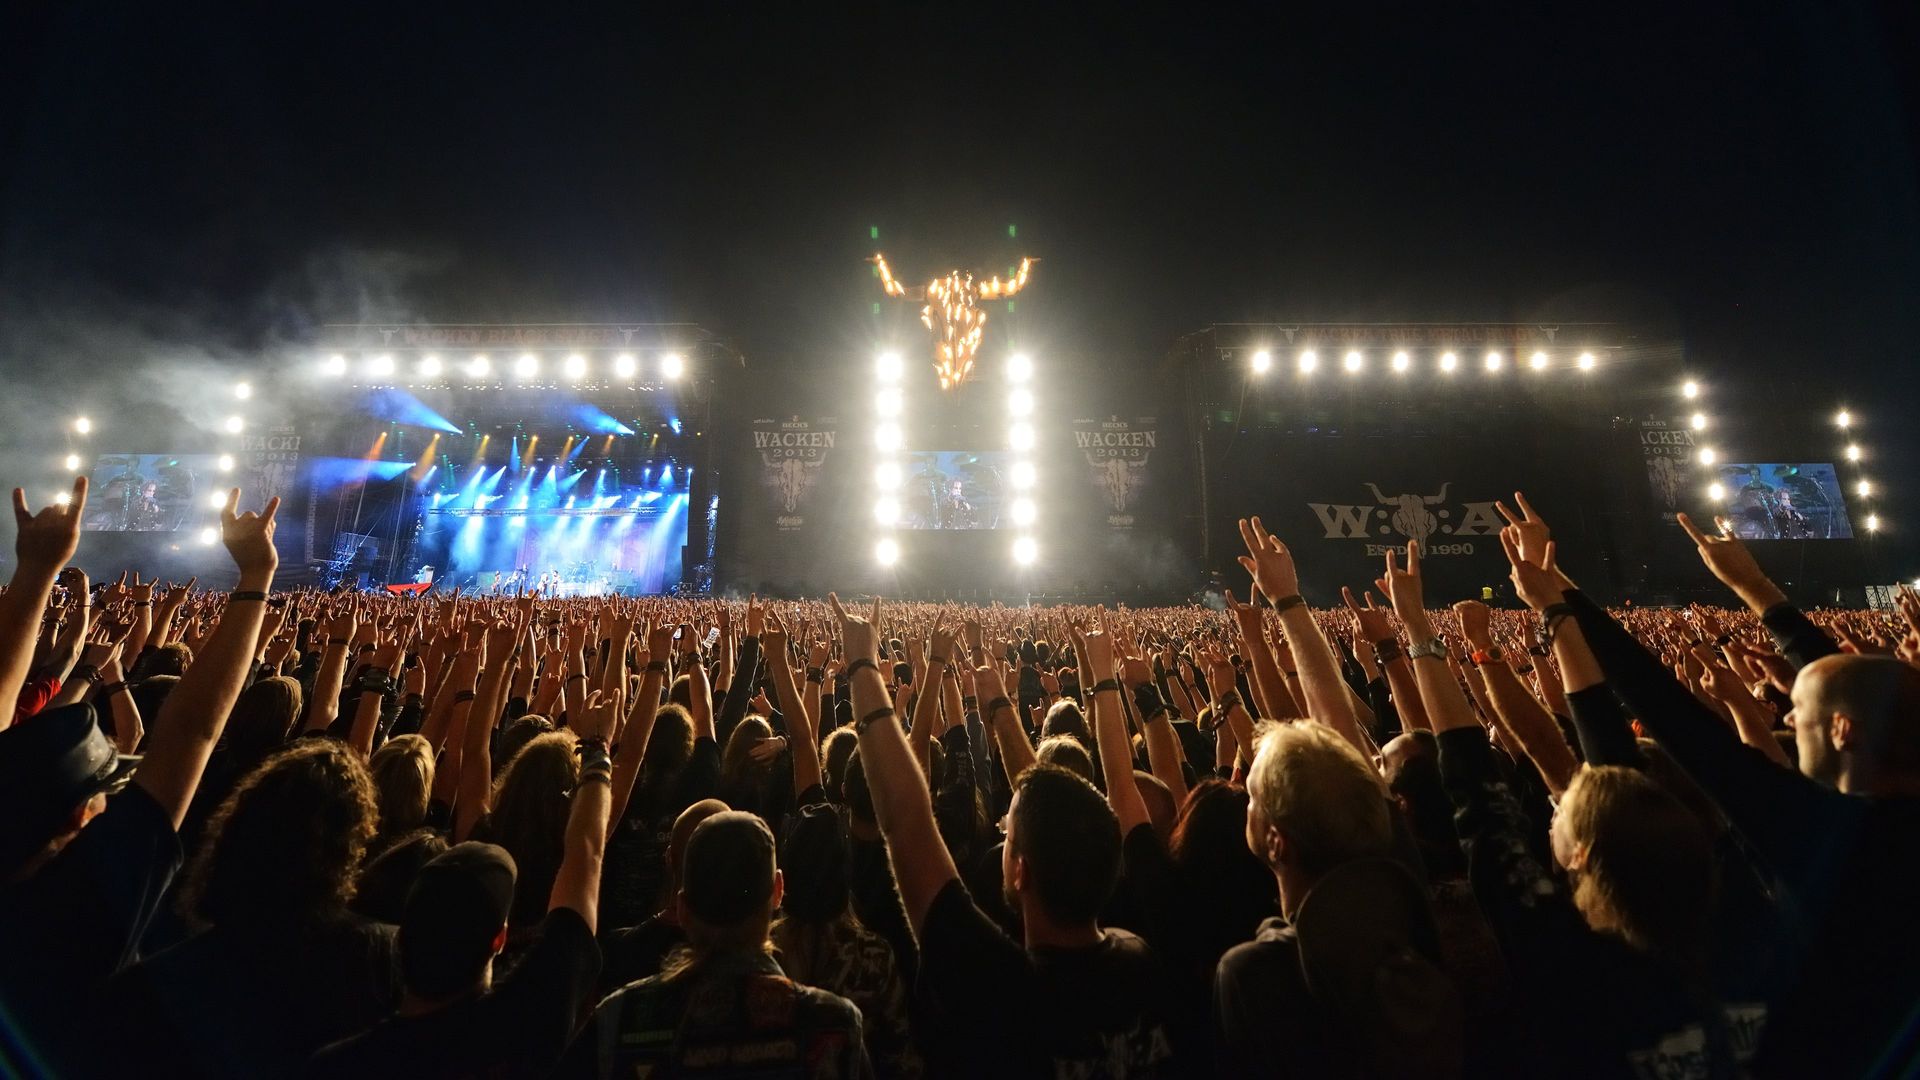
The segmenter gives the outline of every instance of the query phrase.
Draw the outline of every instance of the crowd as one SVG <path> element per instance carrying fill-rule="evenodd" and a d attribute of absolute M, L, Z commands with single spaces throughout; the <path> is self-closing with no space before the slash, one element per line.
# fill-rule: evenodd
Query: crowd
<path fill-rule="evenodd" d="M 1607 611 L 1559 572 L 1548 527 L 1518 495 L 1501 538 L 1524 610 L 1428 606 L 1414 545 L 1332 610 L 1305 604 L 1290 551 L 1255 519 L 1241 523 L 1252 593 L 1221 605 L 1148 610 L 645 598 L 399 597 L 275 590 L 274 503 L 243 513 L 233 491 L 220 526 L 238 578 L 225 592 L 122 577 L 96 585 L 71 566 L 86 500 L 84 479 L 66 504 L 31 513 L 15 490 L 18 566 L 0 604 L 0 1062 L 10 1075 L 759 1077 L 1488 1076 L 1702 1077 L 1903 1075 L 1920 1067 L 1920 865 L 1911 856 L 1920 809 L 1920 596 L 1892 612 L 1796 610 L 1731 535 L 1682 522 L 1737 607 Z"/>

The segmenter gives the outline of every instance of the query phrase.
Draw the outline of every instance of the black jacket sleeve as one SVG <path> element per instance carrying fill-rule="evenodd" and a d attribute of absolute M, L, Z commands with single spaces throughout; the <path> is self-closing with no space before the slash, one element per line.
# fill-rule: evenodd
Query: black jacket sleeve
<path fill-rule="evenodd" d="M 744 718 L 753 693 L 761 646 L 758 635 L 743 636 L 732 679 L 715 719 L 716 745 L 725 748 L 733 729 Z"/>
<path fill-rule="evenodd" d="M 1774 762 L 1742 742 L 1727 724 L 1701 704 L 1663 665 L 1600 607 L 1575 589 L 1564 594 L 1597 661 L 1622 702 L 1669 754 L 1711 795 L 1752 847 L 1784 879 L 1796 886 L 1811 884 L 1827 861 L 1822 855 L 1829 838 L 1820 823 L 1843 818 L 1847 797 Z"/>
<path fill-rule="evenodd" d="M 1604 682 L 1566 695 L 1583 761 L 1594 766 L 1615 765 L 1643 768 L 1645 763 L 1626 716 L 1609 685 Z"/>
<path fill-rule="evenodd" d="M 1762 615 L 1761 622 L 1771 635 L 1780 654 L 1790 662 L 1797 671 L 1815 660 L 1841 651 L 1837 643 L 1791 603 L 1781 603 L 1770 608 Z"/>

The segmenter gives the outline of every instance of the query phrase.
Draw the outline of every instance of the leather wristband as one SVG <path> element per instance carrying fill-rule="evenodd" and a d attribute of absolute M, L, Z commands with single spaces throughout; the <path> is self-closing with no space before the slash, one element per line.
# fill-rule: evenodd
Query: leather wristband
<path fill-rule="evenodd" d="M 1283 613 L 1293 608 L 1305 605 L 1306 601 L 1301 594 L 1296 593 L 1291 595 L 1282 597 L 1270 602 L 1272 607 L 1276 613 Z"/>
<path fill-rule="evenodd" d="M 1379 665 L 1384 666 L 1399 658 L 1402 654 L 1402 650 L 1397 638 L 1390 638 L 1372 644 L 1376 661 Z"/>
<path fill-rule="evenodd" d="M 1003 709 L 1011 710 L 1013 706 L 1011 700 L 1005 696 L 998 696 L 988 701 L 982 711 L 984 718 L 991 719 Z"/>
<path fill-rule="evenodd" d="M 236 591 L 228 594 L 227 599 L 229 603 L 240 602 L 265 602 L 268 598 L 268 593 L 264 591 Z"/>
<path fill-rule="evenodd" d="M 850 681 L 855 674 L 862 670 L 870 669 L 878 672 L 879 666 L 874 660 L 867 658 L 861 658 L 852 661 L 845 668 L 844 675 Z"/>
<path fill-rule="evenodd" d="M 651 661 L 646 666 L 644 670 L 647 672 L 652 672 L 665 673 L 669 667 L 665 661 Z"/>
<path fill-rule="evenodd" d="M 854 725 L 856 734 L 862 733 L 875 722 L 898 715 L 892 707 L 885 707 L 873 711 L 858 719 Z"/>
<path fill-rule="evenodd" d="M 1117 679 L 1109 678 L 1097 682 L 1092 688 L 1092 693 L 1096 694 L 1109 691 L 1118 693 L 1122 688 Z"/>
<path fill-rule="evenodd" d="M 809 667 L 806 672 L 806 681 L 809 683 L 823 683 L 825 677 L 823 668 L 819 667 Z"/>
<path fill-rule="evenodd" d="M 119 681 L 100 686 L 96 689 L 99 699 L 104 700 L 110 698 L 115 694 L 130 691 L 127 682 Z"/>

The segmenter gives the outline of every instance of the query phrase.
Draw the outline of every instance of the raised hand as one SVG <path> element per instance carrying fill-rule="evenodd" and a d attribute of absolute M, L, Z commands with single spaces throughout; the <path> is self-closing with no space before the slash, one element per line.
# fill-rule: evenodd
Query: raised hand
<path fill-rule="evenodd" d="M 1701 532 L 1686 513 L 1678 513 L 1675 518 L 1694 542 L 1703 562 L 1717 579 L 1734 591 L 1753 611 L 1760 612 L 1785 600 L 1785 596 L 1760 568 L 1749 550 L 1732 532 L 1730 523 L 1725 517 L 1715 518 L 1718 535 Z"/>
<path fill-rule="evenodd" d="M 1537 565 L 1544 556 L 1545 545 L 1551 538 L 1550 530 L 1522 492 L 1516 491 L 1513 496 L 1522 513 L 1518 517 L 1503 502 L 1495 502 L 1496 510 L 1508 521 L 1518 543 L 1521 558 Z"/>
<path fill-rule="evenodd" d="M 278 497 L 270 498 L 261 513 L 251 511 L 239 512 L 240 488 L 231 489 L 226 503 L 221 512 L 221 535 L 224 544 L 240 571 L 243 583 L 250 577 L 270 577 L 277 568 L 278 556 L 273 541 L 276 527 L 275 518 L 280 502 Z"/>
<path fill-rule="evenodd" d="M 862 659 L 877 662 L 878 658 L 878 634 L 874 622 L 848 612 L 843 606 L 835 593 L 829 593 L 828 598 L 830 606 L 841 624 L 843 651 L 849 663 Z M 876 596 L 872 611 L 877 616 L 879 612 L 879 600 Z"/>
<path fill-rule="evenodd" d="M 1463 600 L 1456 603 L 1451 607 L 1460 620 L 1462 634 L 1467 642 L 1477 648 L 1484 648 L 1492 644 L 1492 637 L 1490 627 L 1490 612 L 1486 605 L 1476 600 Z"/>
<path fill-rule="evenodd" d="M 1296 569 L 1287 546 L 1265 530 L 1258 516 L 1248 519 L 1239 519 L 1238 528 L 1249 555 L 1239 557 L 1238 561 L 1252 576 L 1261 593 L 1271 602 L 1297 595 L 1299 591 Z"/>
<path fill-rule="evenodd" d="M 13 490 L 13 506 L 17 529 L 15 548 L 19 566 L 43 572 L 56 570 L 68 562 L 76 551 L 88 488 L 87 477 L 76 477 L 67 506 L 54 505 L 43 508 L 37 513 L 29 513 L 24 491 L 18 488 Z"/>
<path fill-rule="evenodd" d="M 1350 588 L 1342 586 L 1342 598 L 1353 618 L 1357 636 L 1366 643 L 1373 644 L 1388 640 L 1396 636 L 1390 610 L 1374 606 L 1374 598 L 1371 592 L 1367 593 L 1364 608 L 1357 600 Z"/>
<path fill-rule="evenodd" d="M 1384 576 L 1376 581 L 1376 585 L 1387 598 L 1403 623 L 1411 627 L 1416 620 L 1425 622 L 1425 613 L 1418 541 L 1409 540 L 1406 551 L 1406 567 L 1403 571 L 1398 565 L 1395 549 L 1386 551 Z"/>
<path fill-rule="evenodd" d="M 1511 578 L 1515 586 L 1517 595 L 1535 611 L 1543 611 L 1554 603 L 1561 603 L 1570 584 L 1557 568 L 1555 543 L 1549 540 L 1544 546 L 1539 563 L 1521 557 L 1518 537 L 1510 526 L 1501 532 L 1502 546 L 1512 567 Z"/>

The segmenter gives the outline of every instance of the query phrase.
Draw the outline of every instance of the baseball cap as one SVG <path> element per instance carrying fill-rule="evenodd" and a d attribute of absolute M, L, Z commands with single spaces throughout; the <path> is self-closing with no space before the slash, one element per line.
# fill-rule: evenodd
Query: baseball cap
<path fill-rule="evenodd" d="M 690 913 L 704 923 L 720 927 L 732 926 L 765 909 L 773 891 L 775 868 L 775 843 L 770 829 L 758 815 L 742 811 L 727 811 L 711 816 L 697 827 L 688 842 L 682 865 L 682 893 Z"/>
<path fill-rule="evenodd" d="M 443 996 L 465 988 L 476 977 L 483 963 L 492 956 L 492 943 L 508 919 L 514 896 L 517 867 L 509 852 L 496 845 L 471 841 L 458 844 L 423 864 L 407 896 L 398 933 L 403 977 L 409 989 L 426 997 Z"/>

